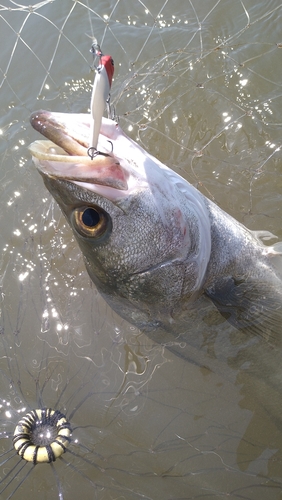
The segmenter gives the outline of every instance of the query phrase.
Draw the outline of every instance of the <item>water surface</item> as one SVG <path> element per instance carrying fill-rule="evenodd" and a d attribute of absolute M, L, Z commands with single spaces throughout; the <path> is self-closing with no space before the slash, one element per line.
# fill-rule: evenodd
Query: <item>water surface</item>
<path fill-rule="evenodd" d="M 247 348 L 240 359 L 217 360 L 216 339 L 228 334 L 236 343 L 239 335 L 217 314 L 208 317 L 203 348 L 207 363 L 194 364 L 175 356 L 166 348 L 154 342 L 115 315 L 104 303 L 91 284 L 69 228 L 32 165 L 27 145 L 39 136 L 29 126 L 29 113 L 40 108 L 69 112 L 88 112 L 93 78 L 91 47 L 91 37 L 95 36 L 115 61 L 115 76 L 112 89 L 112 100 L 122 128 L 156 157 L 178 172 L 250 229 L 268 230 L 282 239 L 281 217 L 282 199 L 281 154 L 280 150 L 282 105 L 281 90 L 281 4 L 276 0 L 268 2 L 219 0 L 196 2 L 154 0 L 145 2 L 127 0 L 91 2 L 47 1 L 32 5 L 27 1 L 19 4 L 5 0 L 0 7 L 1 53 L 0 58 L 1 112 L 0 116 L 1 180 L 1 340 L 0 350 L 1 442 L 0 498 L 29 499 L 31 492 L 43 499 L 122 499 L 242 498 L 260 500 L 281 498 L 282 466 L 282 444 L 280 392 L 265 385 L 269 369 L 280 380 L 279 366 L 280 352 L 261 349 L 261 378 L 250 380 L 245 368 L 252 358 Z M 46 464 L 34 467 L 20 459 L 12 448 L 11 435 L 20 416 L 30 409 L 43 406 L 57 408 L 66 414 L 73 428 L 73 440 L 66 453 L 52 465 Z"/>

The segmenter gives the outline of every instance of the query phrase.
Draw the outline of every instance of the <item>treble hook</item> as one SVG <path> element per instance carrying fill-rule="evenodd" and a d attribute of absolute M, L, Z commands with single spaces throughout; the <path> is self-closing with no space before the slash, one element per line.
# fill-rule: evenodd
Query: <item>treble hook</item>
<path fill-rule="evenodd" d="M 111 141 L 107 141 L 110 142 L 112 150 L 111 149 L 111 153 L 106 153 L 99 151 L 94 147 L 90 147 L 87 149 L 87 153 L 91 160 L 92 160 L 99 155 L 106 157 L 109 157 L 113 151 L 113 145 Z"/>
<path fill-rule="evenodd" d="M 87 149 L 87 153 L 91 160 L 93 160 L 95 157 L 99 155 L 99 151 L 94 147 L 90 147 Z"/>
<path fill-rule="evenodd" d="M 109 142 L 111 145 L 111 153 L 113 153 L 113 145 L 112 141 L 108 140 L 106 141 Z"/>

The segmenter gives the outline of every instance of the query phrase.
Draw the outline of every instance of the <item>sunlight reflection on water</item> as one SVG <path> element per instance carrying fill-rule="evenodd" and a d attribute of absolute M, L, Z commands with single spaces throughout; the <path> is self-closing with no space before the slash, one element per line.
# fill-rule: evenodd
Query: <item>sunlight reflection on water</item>
<path fill-rule="evenodd" d="M 82 2 L 41 2 L 32 9 L 6 1 L 1 8 L 0 26 L 4 43 L 0 59 L 1 109 L 1 291 L 1 453 L 0 494 L 3 499 L 29 498 L 31 491 L 40 493 L 43 498 L 124 498 L 216 498 L 227 495 L 231 498 L 279 499 L 281 488 L 281 433 L 277 422 L 279 406 L 268 411 L 266 397 L 259 408 L 246 389 L 246 381 L 234 360 L 214 374 L 208 367 L 186 362 L 150 340 L 109 310 L 90 283 L 74 240 L 60 212 L 48 195 L 31 162 L 26 146 L 37 137 L 28 122 L 30 113 L 40 107 L 60 111 L 86 112 L 89 107 L 92 79 L 90 45 L 93 32 L 105 50 L 114 56 L 116 67 L 111 96 L 122 127 L 158 158 L 176 170 L 249 228 L 269 230 L 281 238 L 281 167 L 279 150 L 281 133 L 280 34 L 281 5 L 276 1 L 269 3 L 222 1 L 211 0 L 195 5 L 191 2 L 183 9 L 183 1 L 127 2 L 97 2 L 92 10 Z M 11 440 L 16 423 L 27 410 L 48 406 L 64 412 L 71 421 L 73 440 L 65 454 L 51 466 L 47 464 L 33 468 L 15 454 Z M 216 315 L 207 319 L 207 330 L 218 323 L 219 335 L 231 329 Z M 207 337 L 206 344 L 212 358 L 213 339 Z"/>

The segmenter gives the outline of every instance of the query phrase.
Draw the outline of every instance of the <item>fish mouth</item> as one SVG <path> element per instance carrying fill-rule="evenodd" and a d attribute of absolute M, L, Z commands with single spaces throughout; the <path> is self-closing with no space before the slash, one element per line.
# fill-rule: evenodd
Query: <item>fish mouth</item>
<path fill-rule="evenodd" d="M 42 110 L 31 113 L 30 122 L 33 128 L 45 136 L 48 140 L 37 140 L 29 146 L 35 164 L 42 176 L 58 179 L 89 184 L 100 185 L 124 191 L 128 189 L 128 172 L 121 166 L 119 161 L 112 153 L 112 141 L 110 136 L 115 137 L 116 123 L 111 120 L 104 120 L 105 133 L 100 133 L 98 146 L 99 152 L 93 159 L 88 155 L 88 145 L 90 125 L 90 115 L 84 114 L 71 114 L 52 112 Z"/>

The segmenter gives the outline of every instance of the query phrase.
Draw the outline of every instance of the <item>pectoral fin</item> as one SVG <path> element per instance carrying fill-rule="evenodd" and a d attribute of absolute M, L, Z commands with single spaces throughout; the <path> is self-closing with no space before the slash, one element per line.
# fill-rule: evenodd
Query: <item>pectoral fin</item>
<path fill-rule="evenodd" d="M 223 316 L 233 325 L 238 329 L 250 331 L 262 337 L 269 342 L 276 344 L 281 342 L 282 308 L 282 295 L 281 284 L 277 279 L 277 283 L 264 283 L 250 277 L 240 279 L 230 276 L 222 279 L 204 292 L 210 298 Z"/>

